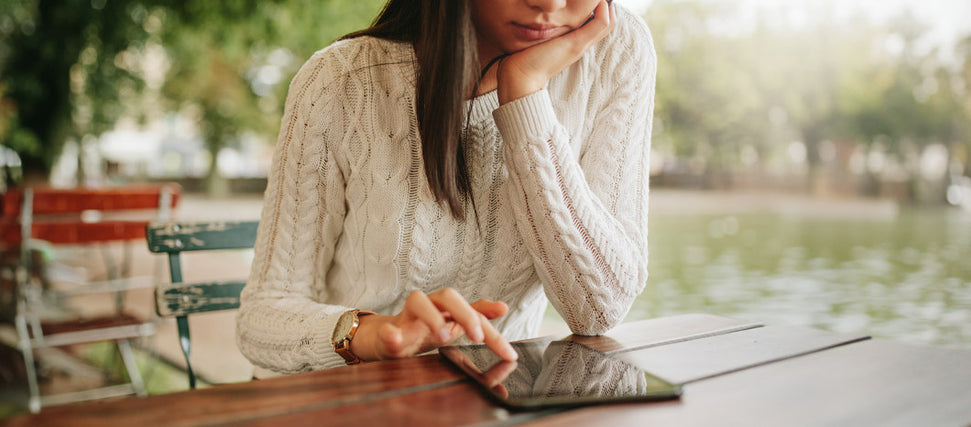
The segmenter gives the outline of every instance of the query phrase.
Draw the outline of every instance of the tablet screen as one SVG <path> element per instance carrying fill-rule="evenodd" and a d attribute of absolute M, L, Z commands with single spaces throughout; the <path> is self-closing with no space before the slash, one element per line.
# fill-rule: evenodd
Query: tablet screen
<path fill-rule="evenodd" d="M 640 400 L 659 400 L 677 398 L 681 392 L 680 386 L 671 384 L 629 363 L 571 341 L 555 341 L 549 339 L 510 343 L 520 356 L 516 362 L 505 362 L 483 345 L 441 347 L 440 353 L 476 381 L 492 397 L 505 405 L 513 407 L 532 407 L 591 404 L 595 403 Z"/>

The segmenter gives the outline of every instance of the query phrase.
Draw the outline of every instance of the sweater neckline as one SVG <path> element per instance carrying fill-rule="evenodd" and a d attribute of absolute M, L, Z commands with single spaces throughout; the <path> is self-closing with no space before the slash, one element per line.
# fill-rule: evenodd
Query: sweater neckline
<path fill-rule="evenodd" d="M 471 107 L 470 125 L 475 125 L 487 119 L 491 118 L 492 112 L 499 107 L 497 92 L 495 89 L 464 102 L 463 115 L 468 115 Z M 410 43 L 402 42 L 389 41 L 395 52 L 393 55 L 400 61 L 411 65 L 413 71 L 409 73 L 405 73 L 412 85 L 417 84 L 414 73 L 417 68 L 417 60 L 413 47 Z M 380 43 L 384 39 L 377 39 Z"/>

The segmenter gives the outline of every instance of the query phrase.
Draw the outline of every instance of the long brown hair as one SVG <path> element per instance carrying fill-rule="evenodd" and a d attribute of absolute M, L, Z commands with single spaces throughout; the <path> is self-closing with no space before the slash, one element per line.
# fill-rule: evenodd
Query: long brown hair
<path fill-rule="evenodd" d="M 471 93 L 478 77 L 476 39 L 468 0 L 389 0 L 370 28 L 347 35 L 343 38 L 368 36 L 413 43 L 417 59 L 417 118 L 427 182 L 436 201 L 446 203 L 453 217 L 461 220 L 465 218 L 465 201 L 467 196 L 471 198 L 471 185 L 465 155 L 462 130 L 464 101 Z"/>

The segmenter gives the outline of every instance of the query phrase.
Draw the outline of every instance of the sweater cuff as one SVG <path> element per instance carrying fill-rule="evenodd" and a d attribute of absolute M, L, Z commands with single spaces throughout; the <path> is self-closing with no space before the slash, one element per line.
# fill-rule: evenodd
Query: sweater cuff
<path fill-rule="evenodd" d="M 329 314 L 325 315 L 320 323 L 320 328 L 315 331 L 315 341 L 317 344 L 314 350 L 318 357 L 317 362 L 322 368 L 331 368 L 345 365 L 344 359 L 335 351 L 332 341 L 333 333 L 339 319 L 347 310 L 343 309 L 333 314 Z"/>
<path fill-rule="evenodd" d="M 502 105 L 493 112 L 493 117 L 502 137 L 505 142 L 520 140 L 540 139 L 545 140 L 549 138 L 558 122 L 548 91 L 544 89 Z"/>

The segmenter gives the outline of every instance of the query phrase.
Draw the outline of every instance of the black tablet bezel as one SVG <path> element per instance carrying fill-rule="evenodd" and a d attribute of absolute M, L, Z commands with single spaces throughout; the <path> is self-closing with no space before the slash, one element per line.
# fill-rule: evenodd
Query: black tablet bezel
<path fill-rule="evenodd" d="M 470 366 L 465 362 L 476 358 L 469 356 L 477 352 L 492 352 L 485 345 L 446 346 L 440 349 L 439 353 L 454 366 L 470 377 L 487 396 L 504 406 L 516 409 L 531 409 L 548 407 L 581 406 L 605 403 L 640 401 L 654 401 L 678 399 L 683 391 L 680 385 L 670 383 L 645 370 L 578 343 L 567 341 L 531 340 L 510 343 L 523 360 L 525 350 L 539 346 L 545 350 L 548 345 L 563 345 L 567 343 L 578 346 L 595 357 L 611 358 L 612 362 L 627 364 L 640 375 L 645 375 L 650 383 L 664 385 L 661 387 L 648 389 L 642 394 L 618 396 L 608 396 L 590 395 L 553 397 L 539 396 L 502 396 L 485 383 L 486 379 L 478 367 Z"/>

